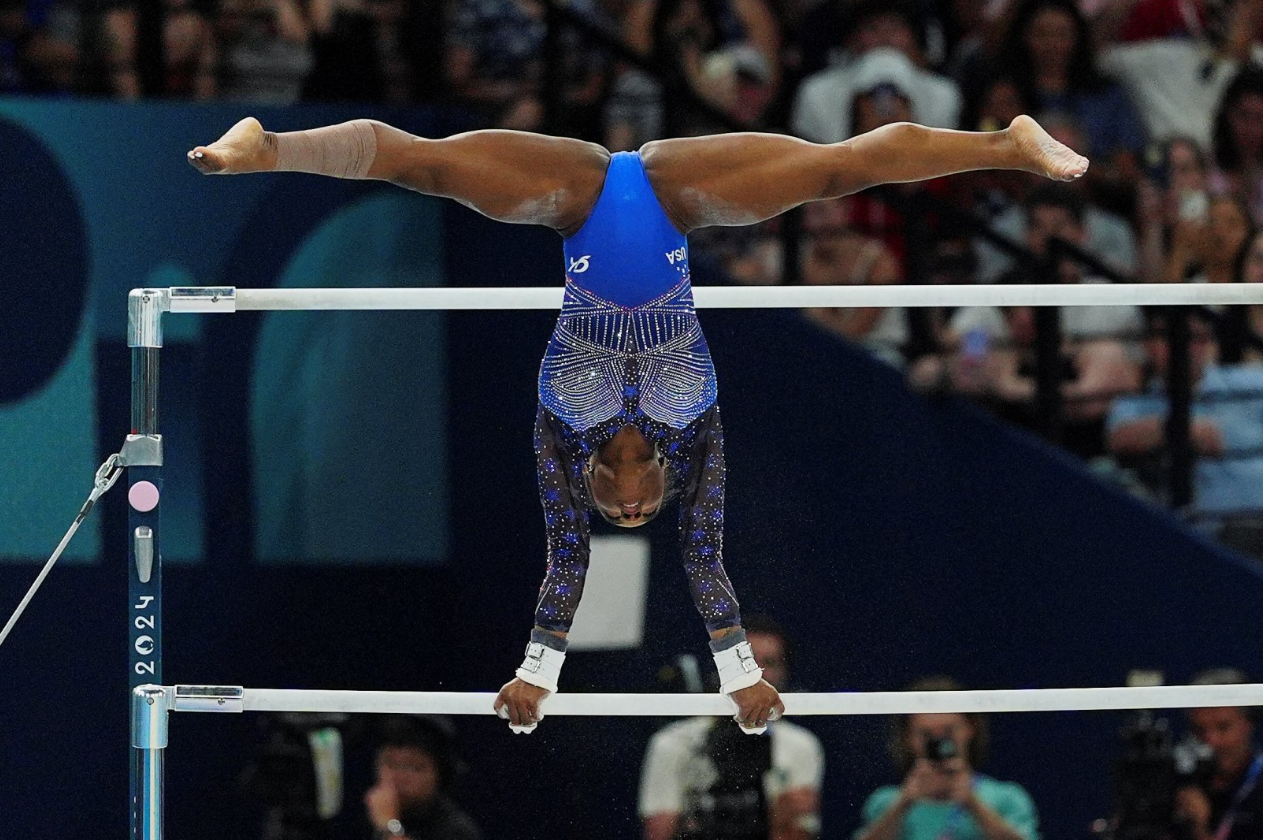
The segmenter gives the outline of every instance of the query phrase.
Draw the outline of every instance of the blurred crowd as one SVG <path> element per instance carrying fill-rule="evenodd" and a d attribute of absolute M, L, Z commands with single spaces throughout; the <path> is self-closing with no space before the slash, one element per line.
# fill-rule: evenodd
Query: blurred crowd
<path fill-rule="evenodd" d="M 1032 113 L 1059 139 L 1092 158 L 1086 178 L 1057 186 L 1020 173 L 981 172 L 818 203 L 755 228 L 701 230 L 693 247 L 718 261 L 735 282 L 837 284 L 1061 282 L 1263 282 L 1263 13 L 1261 0 L 0 0 L 0 93 L 235 100 L 276 105 L 307 101 L 462 104 L 485 126 L 548 131 L 631 150 L 657 137 L 745 128 L 786 132 L 819 142 L 836 142 L 899 120 L 974 131 L 1004 128 L 1017 114 Z M 1060 388 L 1060 441 L 1079 456 L 1102 463 L 1144 492 L 1170 496 L 1152 463 L 1165 457 L 1167 352 L 1162 319 L 1134 307 L 1063 309 L 1054 377 Z M 865 348 L 927 392 L 967 394 L 1014 422 L 1040 427 L 1039 370 L 1048 389 L 1047 341 L 1040 361 L 1038 317 L 1030 308 L 973 308 L 953 311 L 817 310 L 805 314 L 820 328 Z M 1189 372 L 1196 397 L 1190 445 L 1198 460 L 1193 514 L 1263 534 L 1263 343 L 1263 307 L 1198 312 Z"/>

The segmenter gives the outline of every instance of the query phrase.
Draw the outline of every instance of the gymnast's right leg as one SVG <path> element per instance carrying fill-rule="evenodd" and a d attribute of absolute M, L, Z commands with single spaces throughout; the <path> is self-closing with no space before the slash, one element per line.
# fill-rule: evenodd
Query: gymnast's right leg
<path fill-rule="evenodd" d="M 568 235 L 583 224 L 601 192 L 610 155 L 603 147 L 579 140 L 504 130 L 474 131 L 442 139 L 420 138 L 377 121 L 362 120 L 304 131 L 275 133 L 267 131 L 252 117 L 241 120 L 216 142 L 188 152 L 189 163 L 205 174 L 239 174 L 270 171 L 303 171 L 335 177 L 382 179 L 425 194 L 451 198 L 501 222 L 545 225 Z"/>

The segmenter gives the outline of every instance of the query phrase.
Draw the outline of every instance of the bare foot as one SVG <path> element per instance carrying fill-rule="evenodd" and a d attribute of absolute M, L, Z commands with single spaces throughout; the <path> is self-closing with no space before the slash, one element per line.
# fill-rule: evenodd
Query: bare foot
<path fill-rule="evenodd" d="M 204 174 L 240 174 L 272 170 L 276 164 L 277 154 L 274 137 L 265 131 L 257 119 L 248 116 L 233 126 L 217 141 L 207 146 L 197 146 L 187 154 L 187 158 L 190 164 Z"/>
<path fill-rule="evenodd" d="M 1053 138 L 1031 117 L 1021 114 L 1013 120 L 1008 130 L 1009 135 L 1022 159 L 1020 167 L 1024 170 L 1056 180 L 1067 181 L 1080 177 L 1088 170 L 1089 160 Z"/>

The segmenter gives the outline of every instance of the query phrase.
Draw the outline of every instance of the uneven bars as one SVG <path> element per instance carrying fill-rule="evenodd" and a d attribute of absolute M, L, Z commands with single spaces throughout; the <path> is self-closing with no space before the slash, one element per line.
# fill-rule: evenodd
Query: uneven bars
<path fill-rule="evenodd" d="M 1209 305 L 1263 304 L 1263 284 L 1225 284 L 903 285 L 881 286 L 693 286 L 694 302 L 698 308 L 912 307 L 966 306 Z M 516 288 L 298 288 L 252 289 L 229 287 L 175 287 L 148 292 L 168 299 L 164 311 L 194 313 L 276 310 L 560 310 L 563 287 Z"/>
<path fill-rule="evenodd" d="M 951 712 L 962 713 L 1081 711 L 1188 708 L 1224 706 L 1263 706 L 1263 684 L 1233 685 L 1079 688 L 917 692 L 827 693 L 789 693 L 781 695 L 788 715 L 874 715 Z M 402 713 L 464 715 L 492 714 L 493 693 L 259 689 L 237 687 L 180 685 L 166 688 L 171 696 L 171 711 L 228 711 L 350 713 Z M 548 697 L 543 708 L 548 716 L 731 716 L 737 707 L 724 694 L 561 694 Z"/>

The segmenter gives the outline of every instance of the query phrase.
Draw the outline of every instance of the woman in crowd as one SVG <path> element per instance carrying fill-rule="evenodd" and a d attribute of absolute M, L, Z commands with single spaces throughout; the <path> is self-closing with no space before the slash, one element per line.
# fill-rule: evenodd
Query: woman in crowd
<path fill-rule="evenodd" d="M 1253 67 L 1246 67 L 1234 78 L 1225 91 L 1215 118 L 1213 140 L 1216 169 L 1213 181 L 1217 190 L 1230 193 L 1244 202 L 1250 209 L 1255 223 L 1263 219 L 1263 70 Z"/>
<path fill-rule="evenodd" d="M 1023 0 L 1016 10 L 1000 53 L 1000 66 L 1023 86 L 1025 98 L 1034 105 L 1036 113 L 1062 111 L 1073 115 L 1088 137 L 1094 162 L 1092 182 L 1114 193 L 1130 192 L 1139 176 L 1138 162 L 1145 143 L 1145 135 L 1139 115 L 1122 89 L 1104 79 L 1098 72 L 1088 24 L 1074 0 Z"/>
<path fill-rule="evenodd" d="M 891 755 L 902 777 L 901 784 L 882 787 L 869 796 L 863 808 L 863 827 L 855 834 L 856 840 L 931 840 L 936 837 L 957 840 L 1037 840 L 1038 822 L 1034 804 L 1028 793 L 1017 783 L 1001 782 L 976 770 L 986 756 L 988 730 L 985 716 L 974 713 L 927 713 L 895 717 L 892 728 Z M 909 691 L 958 691 L 963 687 L 949 677 L 931 677 L 910 685 Z"/>

